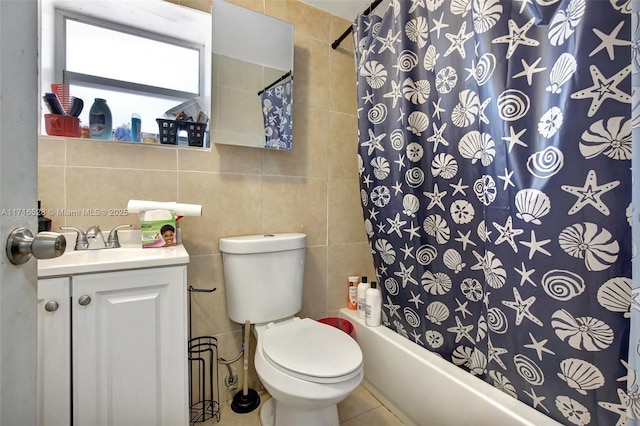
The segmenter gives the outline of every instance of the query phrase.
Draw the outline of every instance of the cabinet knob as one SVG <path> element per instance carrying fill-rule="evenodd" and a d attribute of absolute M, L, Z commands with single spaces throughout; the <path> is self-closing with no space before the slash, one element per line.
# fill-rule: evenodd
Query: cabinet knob
<path fill-rule="evenodd" d="M 45 311 L 49 312 L 53 312 L 57 310 L 59 306 L 58 302 L 51 300 L 52 301 L 48 301 L 44 306 Z"/>
<path fill-rule="evenodd" d="M 91 302 L 91 297 L 87 295 L 83 295 L 79 297 L 78 302 L 80 305 L 85 306 L 90 304 Z"/>

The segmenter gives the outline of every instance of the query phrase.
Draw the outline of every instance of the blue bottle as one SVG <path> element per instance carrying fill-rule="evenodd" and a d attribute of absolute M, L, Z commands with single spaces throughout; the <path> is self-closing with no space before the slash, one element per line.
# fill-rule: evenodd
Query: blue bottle
<path fill-rule="evenodd" d="M 96 98 L 90 110 L 89 116 L 90 130 L 91 138 L 97 139 L 110 140 L 112 137 L 112 118 L 111 111 L 104 98 Z"/>
<path fill-rule="evenodd" d="M 141 118 L 139 114 L 135 113 L 133 113 L 131 119 L 131 141 L 136 142 L 141 142 Z"/>

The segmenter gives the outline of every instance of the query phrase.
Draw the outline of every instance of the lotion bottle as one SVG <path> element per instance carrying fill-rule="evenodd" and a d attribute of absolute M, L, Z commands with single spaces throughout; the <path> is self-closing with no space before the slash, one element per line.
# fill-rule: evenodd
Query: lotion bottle
<path fill-rule="evenodd" d="M 364 319 L 366 318 L 366 290 L 370 288 L 370 284 L 368 283 L 368 279 L 366 276 L 362 276 L 360 284 L 359 282 L 357 289 L 358 311 L 358 317 Z"/>
<path fill-rule="evenodd" d="M 370 288 L 366 290 L 366 309 L 365 324 L 372 327 L 381 326 L 381 305 L 382 299 L 380 290 L 377 287 L 377 283 L 372 280 Z"/>
<path fill-rule="evenodd" d="M 357 288 L 359 280 L 359 276 L 348 276 L 348 308 L 351 310 L 357 310 Z"/>

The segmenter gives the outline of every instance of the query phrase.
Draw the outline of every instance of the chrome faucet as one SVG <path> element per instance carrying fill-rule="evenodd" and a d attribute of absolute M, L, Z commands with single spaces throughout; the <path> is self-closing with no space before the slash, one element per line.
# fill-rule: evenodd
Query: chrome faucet
<path fill-rule="evenodd" d="M 119 225 L 113 228 L 108 235 L 107 242 L 104 241 L 103 233 L 98 225 L 90 226 L 86 232 L 76 227 L 70 226 L 60 226 L 59 230 L 71 230 L 77 233 L 75 248 L 75 250 L 90 250 L 110 248 L 116 248 L 120 247 L 117 230 L 124 228 L 128 228 L 133 225 L 127 224 L 125 225 Z"/>
<path fill-rule="evenodd" d="M 98 225 L 93 225 L 86 230 L 86 235 L 88 243 L 88 250 L 97 249 L 102 249 L 106 248 L 106 244 L 104 240 L 104 237 L 100 228 Z"/>

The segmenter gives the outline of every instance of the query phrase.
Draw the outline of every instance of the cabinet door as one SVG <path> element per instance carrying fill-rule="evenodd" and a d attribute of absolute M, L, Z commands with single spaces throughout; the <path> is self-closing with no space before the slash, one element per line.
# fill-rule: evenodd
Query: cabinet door
<path fill-rule="evenodd" d="M 39 426 L 50 426 L 69 425 L 71 421 L 71 369 L 70 365 L 71 355 L 70 309 L 69 277 L 43 279 L 39 280 L 37 286 L 38 305 L 37 310 L 38 332 L 38 365 L 37 369 L 38 381 L 38 399 L 37 422 Z"/>
<path fill-rule="evenodd" d="M 186 267 L 159 268 L 76 276 L 72 277 L 72 321 L 73 339 L 74 425 L 188 425 L 187 362 L 186 279 Z"/>

